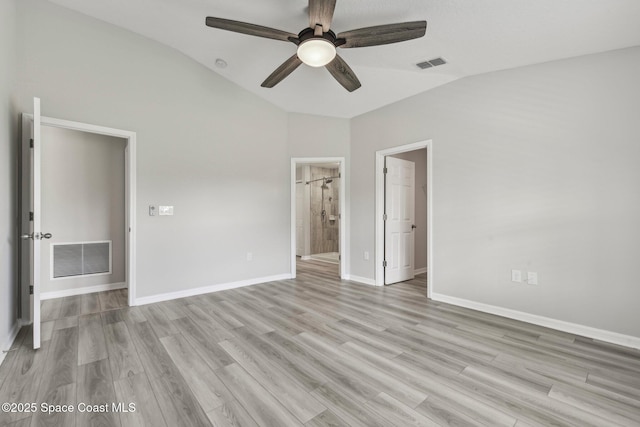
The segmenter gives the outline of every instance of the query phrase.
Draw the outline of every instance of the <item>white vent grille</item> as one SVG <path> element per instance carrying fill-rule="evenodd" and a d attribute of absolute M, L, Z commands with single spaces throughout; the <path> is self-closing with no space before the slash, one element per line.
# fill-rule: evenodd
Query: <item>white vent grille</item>
<path fill-rule="evenodd" d="M 66 243 L 52 245 L 52 278 L 61 278 L 102 274 L 110 274 L 112 265 L 111 254 L 111 241 L 102 241 L 98 242 Z"/>

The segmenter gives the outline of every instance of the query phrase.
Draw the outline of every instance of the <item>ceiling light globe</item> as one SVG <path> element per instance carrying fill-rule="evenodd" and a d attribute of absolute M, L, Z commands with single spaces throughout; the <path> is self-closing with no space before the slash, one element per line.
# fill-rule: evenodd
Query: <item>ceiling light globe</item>
<path fill-rule="evenodd" d="M 314 67 L 321 67 L 326 65 L 334 59 L 336 55 L 336 49 L 333 43 L 327 40 L 320 38 L 313 38 L 303 42 L 298 46 L 297 55 L 300 60 L 307 65 Z"/>

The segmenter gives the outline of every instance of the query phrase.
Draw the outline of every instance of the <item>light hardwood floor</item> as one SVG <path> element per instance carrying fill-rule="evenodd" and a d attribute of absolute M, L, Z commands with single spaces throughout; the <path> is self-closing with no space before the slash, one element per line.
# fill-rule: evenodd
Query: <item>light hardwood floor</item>
<path fill-rule="evenodd" d="M 432 426 L 436 425 L 541 426 L 640 426 L 640 352 L 540 327 L 426 300 L 425 277 L 381 289 L 337 280 L 337 266 L 309 261 L 298 263 L 298 278 L 134 308 L 126 307 L 126 290 L 43 302 L 43 346 L 38 352 L 30 349 L 29 328 L 23 328 L 0 369 L 0 402 L 71 404 L 135 403 L 135 412 L 32 414 L 0 413 L 0 425 L 103 426 L 272 426 Z"/>

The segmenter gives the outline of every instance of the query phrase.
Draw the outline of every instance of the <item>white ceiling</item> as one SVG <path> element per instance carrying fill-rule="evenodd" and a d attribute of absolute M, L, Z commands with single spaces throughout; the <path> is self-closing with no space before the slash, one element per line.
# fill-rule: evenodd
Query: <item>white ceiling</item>
<path fill-rule="evenodd" d="M 391 45 L 354 49 L 339 49 L 339 53 L 349 64 L 361 81 L 362 87 L 351 94 L 337 83 L 324 68 L 316 69 L 303 65 L 273 89 L 261 88 L 260 84 L 270 73 L 296 51 L 295 44 L 223 31 L 205 26 L 205 16 L 211 16 L 243 21 L 297 33 L 308 25 L 305 0 L 49 0 L 55 3 L 130 30 L 175 48 L 230 80 L 287 111 L 350 118 L 466 76 L 621 48 L 640 45 L 640 0 L 339 0 L 331 27 L 336 33 L 368 26 L 416 20 L 428 20 L 427 33 L 424 38 Z M 444 57 L 449 64 L 421 71 L 414 64 L 437 57 Z M 229 65 L 222 70 L 215 66 L 216 58 L 223 58 Z"/>

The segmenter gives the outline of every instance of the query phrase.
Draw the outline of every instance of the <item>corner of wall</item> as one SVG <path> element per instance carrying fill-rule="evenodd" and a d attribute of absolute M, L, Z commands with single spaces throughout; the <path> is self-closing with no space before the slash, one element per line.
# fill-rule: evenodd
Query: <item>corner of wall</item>
<path fill-rule="evenodd" d="M 9 0 L 0 2 L 0 189 L 0 198 L 7 203 L 6 209 L 0 210 L 0 241 L 2 258 L 0 258 L 0 340 L 1 350 L 8 349 L 13 342 L 21 325 L 18 319 L 17 246 L 20 242 L 17 237 L 18 231 L 16 225 L 17 209 L 17 147 L 17 116 L 13 101 L 13 95 L 15 88 L 15 66 L 17 55 L 16 12 L 17 0 Z M 1 354 L 0 361 L 5 357 Z"/>

